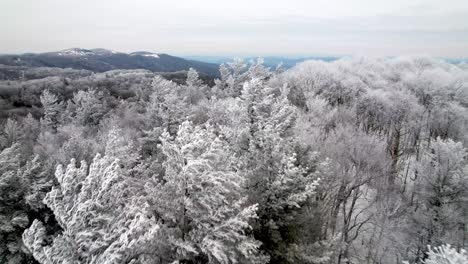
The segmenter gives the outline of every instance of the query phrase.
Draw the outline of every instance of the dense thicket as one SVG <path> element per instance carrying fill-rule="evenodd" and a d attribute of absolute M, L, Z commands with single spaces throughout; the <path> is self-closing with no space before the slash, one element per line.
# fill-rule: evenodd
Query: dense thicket
<path fill-rule="evenodd" d="M 260 61 L 248 66 L 241 60 L 220 67 L 220 77 L 211 86 L 205 84 L 193 69 L 188 72 L 185 83 L 178 84 L 145 71 L 115 71 L 97 74 L 82 73 L 57 77 L 1 82 L 0 93 L 4 119 L 1 124 L 0 153 L 0 263 L 314 263 L 463 263 L 467 259 L 468 179 L 467 147 L 468 141 L 468 67 L 419 57 L 415 58 L 373 59 L 356 58 L 331 62 L 309 61 L 287 71 L 266 69 Z"/>

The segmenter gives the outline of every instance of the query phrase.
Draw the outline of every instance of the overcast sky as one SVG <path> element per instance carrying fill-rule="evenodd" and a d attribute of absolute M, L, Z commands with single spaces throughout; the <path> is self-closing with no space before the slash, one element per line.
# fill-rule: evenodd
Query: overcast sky
<path fill-rule="evenodd" d="M 452 57 L 468 57 L 468 0 L 236 0 L 125 0 L 0 0 L 0 53 L 44 52 L 74 47 L 89 48 L 105 48 L 125 52 L 142 50 L 179 55 L 370 55 L 374 56 L 425 55 Z"/>

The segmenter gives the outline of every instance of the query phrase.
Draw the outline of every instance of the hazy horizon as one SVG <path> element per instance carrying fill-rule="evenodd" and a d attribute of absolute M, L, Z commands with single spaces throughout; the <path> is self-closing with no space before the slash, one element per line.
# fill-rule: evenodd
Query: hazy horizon
<path fill-rule="evenodd" d="M 219 54 L 211 53 L 180 53 L 168 51 L 169 52 L 160 52 L 153 50 L 148 50 L 138 49 L 127 51 L 123 51 L 105 48 L 105 47 L 72 47 L 68 48 L 53 50 L 17 52 L 6 53 L 0 51 L 0 55 L 22 55 L 30 53 L 33 54 L 39 54 L 43 53 L 54 52 L 71 49 L 82 49 L 86 50 L 105 49 L 121 53 L 144 52 L 152 52 L 160 54 L 165 54 L 190 59 L 208 62 L 212 62 L 211 60 L 243 58 L 280 58 L 295 59 L 318 58 L 348 58 L 357 57 L 392 58 L 409 56 L 410 57 L 422 57 L 426 56 L 446 60 L 458 60 L 463 61 L 468 59 L 468 55 L 462 56 L 432 56 L 428 54 L 416 54 L 394 55 L 373 55 L 373 56 L 362 54 L 337 54 L 315 53 L 292 54 L 276 53 L 255 53 L 251 52 L 243 53 L 223 53 Z"/>
<path fill-rule="evenodd" d="M 5 0 L 0 3 L 3 17 L 0 30 L 3 40 L 0 46 L 0 53 L 46 52 L 76 47 L 85 48 L 105 48 L 123 52 L 142 50 L 179 55 L 260 55 L 335 55 L 397 56 L 406 55 L 425 55 L 439 57 L 468 57 L 468 2 L 460 0 L 442 1 L 432 0 L 428 1 L 418 0 L 411 2 L 400 0 L 390 2 L 365 0 L 345 1 L 313 1 L 297 0 L 292 2 L 272 1 L 248 1 L 222 2 L 213 0 L 198 2 L 183 0 L 176 3 L 144 0 L 136 1 L 71 1 L 47 0 L 43 1 L 21 0 Z"/>
<path fill-rule="evenodd" d="M 82 49 L 86 50 L 105 49 L 111 51 L 122 53 L 142 52 L 146 52 L 163 53 L 174 56 L 187 57 L 197 57 L 216 58 L 229 57 L 227 58 L 246 57 L 277 57 L 294 58 L 317 57 L 340 57 L 351 56 L 347 54 L 337 54 L 315 53 L 288 54 L 282 53 L 265 53 L 261 54 L 252 52 L 240 53 L 201 53 L 191 52 L 185 53 L 171 52 L 170 50 L 166 52 L 160 52 L 157 50 L 146 50 L 137 48 L 133 50 L 124 51 L 102 47 L 81 47 L 76 46 L 60 49 L 56 49 L 36 51 L 14 52 L 1 52 L 0 50 L 0 55 L 21 55 L 30 53 L 35 54 L 54 52 L 72 49 Z"/>

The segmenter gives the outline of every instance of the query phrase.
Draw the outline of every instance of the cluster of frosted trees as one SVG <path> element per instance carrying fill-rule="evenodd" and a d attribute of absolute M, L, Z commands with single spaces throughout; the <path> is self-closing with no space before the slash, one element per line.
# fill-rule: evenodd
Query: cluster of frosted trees
<path fill-rule="evenodd" d="M 260 61 L 248 65 L 240 60 L 220 67 L 220 77 L 212 88 L 202 83 L 195 71 L 190 70 L 185 84 L 176 84 L 156 76 L 132 77 L 131 96 L 118 97 L 106 88 L 104 81 L 78 89 L 70 96 L 55 92 L 53 84 L 42 86 L 40 116 L 13 116 L 3 122 L 0 140 L 0 263 L 146 263 L 164 264 L 175 263 L 308 263 L 313 264 L 370 263 L 439 263 L 456 264 L 467 263 L 468 221 L 468 165 L 466 148 L 468 143 L 468 69 L 463 65 L 453 65 L 427 58 L 400 58 L 376 60 L 359 59 L 341 60 L 332 63 L 309 61 L 287 71 L 266 69 Z M 127 78 L 124 72 L 114 72 L 106 78 Z M 66 87 L 77 79 L 59 83 Z"/>

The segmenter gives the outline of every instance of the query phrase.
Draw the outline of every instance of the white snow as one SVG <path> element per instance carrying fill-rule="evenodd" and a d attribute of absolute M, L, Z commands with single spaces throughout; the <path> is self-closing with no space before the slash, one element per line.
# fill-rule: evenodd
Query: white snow
<path fill-rule="evenodd" d="M 66 49 L 68 50 L 64 50 L 58 53 L 58 55 L 73 55 L 82 56 L 91 54 L 92 52 L 82 50 L 78 49 Z"/>
<path fill-rule="evenodd" d="M 160 58 L 158 54 L 154 53 L 148 53 L 144 52 L 146 53 L 141 52 L 143 53 L 137 52 L 139 53 L 132 53 L 129 55 L 134 56 L 142 56 L 147 57 Z"/>
<path fill-rule="evenodd" d="M 149 57 L 159 58 L 159 55 L 157 54 L 146 54 L 142 56 Z"/>

